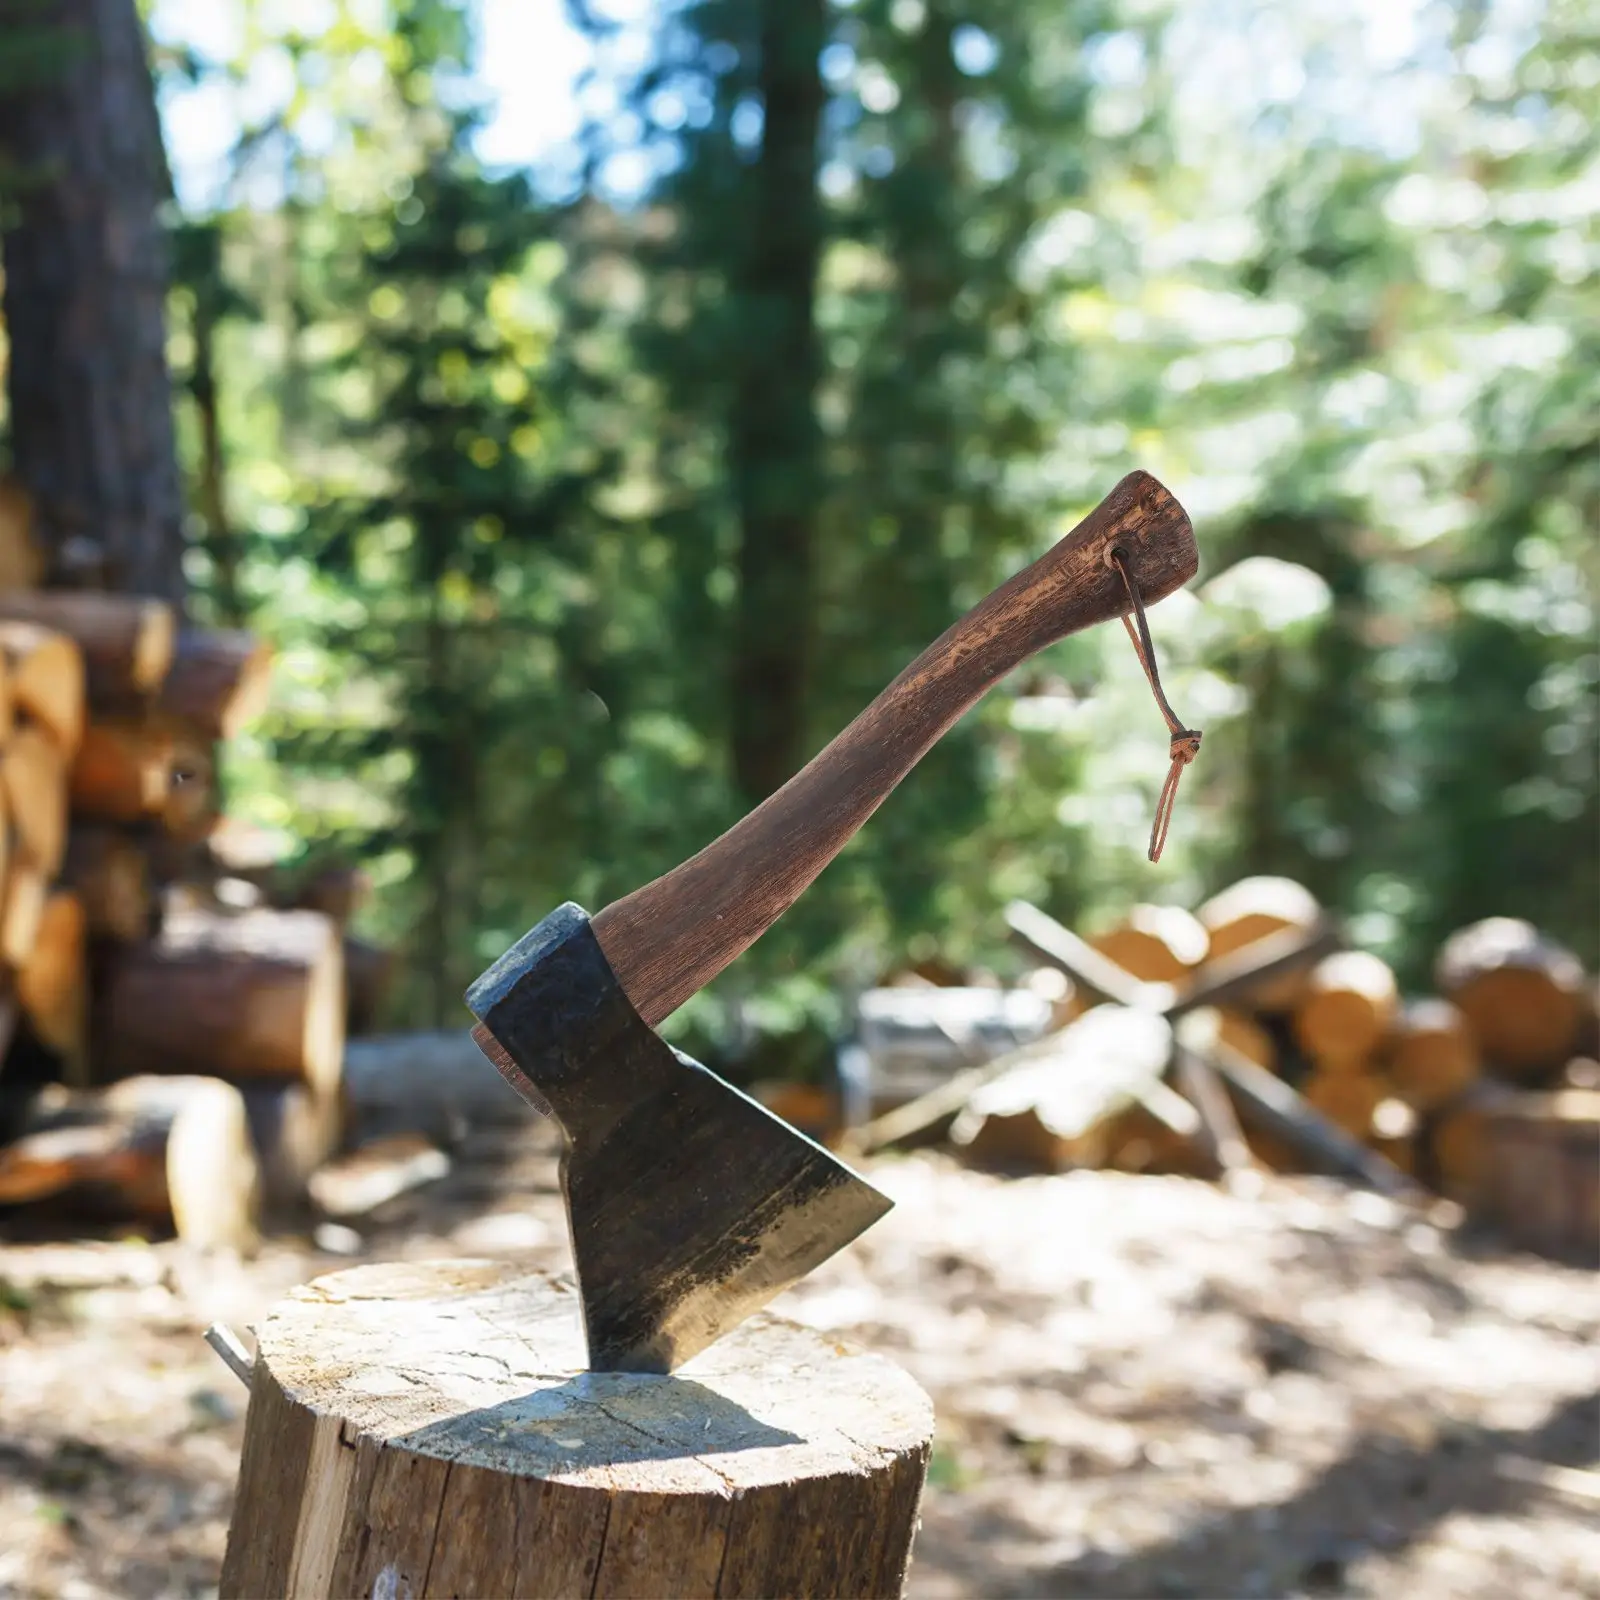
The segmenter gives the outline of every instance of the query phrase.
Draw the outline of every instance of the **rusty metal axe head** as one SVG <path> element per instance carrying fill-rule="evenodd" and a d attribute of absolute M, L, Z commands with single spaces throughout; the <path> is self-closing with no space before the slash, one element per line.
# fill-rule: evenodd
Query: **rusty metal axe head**
<path fill-rule="evenodd" d="M 652 1029 L 756 940 L 806 888 L 941 734 L 1010 669 L 1059 638 L 1130 612 L 1154 603 L 1193 577 L 1199 561 L 1188 519 L 1170 493 L 1146 473 L 1133 473 L 1044 557 L 1009 580 L 929 647 L 802 771 L 697 856 L 590 917 L 571 904 L 552 913 L 479 979 L 467 995 L 479 1043 L 519 1094 L 557 1115 L 568 1136 L 563 1177 L 592 1367 L 664 1372 L 686 1360 L 862 1232 L 889 1209 L 889 1202 L 834 1156 L 661 1040 Z"/>

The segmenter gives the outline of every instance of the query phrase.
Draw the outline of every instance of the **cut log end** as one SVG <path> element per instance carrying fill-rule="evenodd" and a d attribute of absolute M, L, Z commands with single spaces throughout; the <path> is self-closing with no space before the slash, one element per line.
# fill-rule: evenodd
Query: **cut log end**
<path fill-rule="evenodd" d="M 32 950 L 17 972 L 17 997 L 39 1041 L 66 1061 L 70 1078 L 81 1079 L 86 1041 L 86 928 L 83 907 L 75 894 L 60 889 L 48 895 L 42 908 Z"/>
<path fill-rule="evenodd" d="M 604 1594 L 899 1596 L 904 1582 L 932 1435 L 932 1407 L 918 1386 L 891 1363 L 771 1316 L 754 1317 L 670 1378 L 586 1373 L 577 1295 L 564 1283 L 498 1263 L 461 1262 L 360 1268 L 319 1280 L 281 1304 L 261 1326 L 239 1484 L 221 1582 L 221 1595 L 417 1593 L 562 1596 Z"/>
<path fill-rule="evenodd" d="M 0 594 L 0 618 L 35 623 L 72 639 L 83 656 L 90 699 L 98 706 L 113 707 L 148 696 L 160 686 L 173 660 L 176 630 L 172 608 L 161 600 L 83 589 Z"/>
<path fill-rule="evenodd" d="M 1396 1023 L 1388 1050 L 1387 1071 L 1396 1090 L 1408 1105 L 1419 1111 L 1434 1110 L 1463 1093 L 1480 1075 L 1479 1051 L 1469 1023 L 1461 1011 L 1446 1001 L 1432 999 L 1408 1003 Z"/>
<path fill-rule="evenodd" d="M 1291 929 L 1310 936 L 1321 924 L 1324 916 L 1316 899 L 1304 886 L 1284 877 L 1260 876 L 1243 879 L 1214 896 L 1201 907 L 1197 917 L 1209 936 L 1208 961 L 1213 962 L 1277 934 Z M 1257 984 L 1246 998 L 1253 1006 L 1265 1011 L 1292 1011 L 1307 992 L 1307 976 L 1303 970 L 1295 970 Z"/>
<path fill-rule="evenodd" d="M 48 895 L 48 876 L 24 853 L 19 851 L 12 856 L 5 877 L 3 896 L 0 900 L 0 959 L 13 968 L 24 967 L 33 953 Z"/>
<path fill-rule="evenodd" d="M 77 751 L 83 731 L 85 703 L 85 681 L 82 655 L 72 640 L 37 623 L 0 619 L 0 656 L 4 656 L 13 707 L 46 731 L 54 741 L 63 758 L 69 758 Z"/>
<path fill-rule="evenodd" d="M 321 1095 L 336 1094 L 342 1070 L 345 1014 L 341 944 L 334 924 L 316 913 L 257 911 L 231 916 L 200 910 L 170 912 L 158 940 L 116 952 L 98 996 L 97 1056 L 103 1076 L 117 1077 L 148 1072 L 217 1072 L 241 1081 L 302 1082 Z"/>
<path fill-rule="evenodd" d="M 17 728 L 0 757 L 0 784 L 4 787 L 9 814 L 22 847 L 47 878 L 54 876 L 63 859 L 67 834 L 67 778 L 64 760 L 53 738 L 37 727 Z"/>
<path fill-rule="evenodd" d="M 74 813 L 89 818 L 132 824 L 160 814 L 170 792 L 176 747 L 170 728 L 137 720 L 96 722 L 86 730 L 71 772 L 71 801 Z"/>
<path fill-rule="evenodd" d="M 1492 917 L 1456 932 L 1441 948 L 1435 968 L 1439 989 L 1466 1017 L 1483 1055 L 1506 1075 L 1531 1081 L 1558 1071 L 1575 1049 L 1589 1005 L 1582 968 L 1574 955 L 1524 921 Z"/>
<path fill-rule="evenodd" d="M 1398 992 L 1392 970 L 1377 956 L 1359 950 L 1339 952 L 1318 963 L 1308 976 L 1307 991 L 1294 1014 L 1294 1032 L 1303 1050 L 1317 1063 L 1337 1067 L 1366 1060 L 1383 1040 L 1398 1010 Z"/>

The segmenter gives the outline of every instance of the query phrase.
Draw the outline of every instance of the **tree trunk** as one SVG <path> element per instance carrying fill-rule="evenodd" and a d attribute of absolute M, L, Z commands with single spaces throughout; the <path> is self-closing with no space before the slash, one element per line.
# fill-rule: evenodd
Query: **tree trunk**
<path fill-rule="evenodd" d="M 145 44 L 135 0 L 0 0 L 0 30 L 48 30 L 60 44 L 60 58 L 31 85 L 0 98 L 0 158 L 16 176 L 13 223 L 4 236 L 5 309 L 11 349 L 8 380 L 15 472 L 34 501 L 37 533 L 47 552 L 50 579 L 84 587 L 109 587 L 183 604 L 183 500 L 177 465 L 165 349 L 166 244 L 157 213 L 169 189 Z"/>
<path fill-rule="evenodd" d="M 219 1589 L 224 1597 L 279 1595 L 667 1596 L 899 1597 L 904 1584 L 934 1425 L 930 1403 L 914 1382 L 890 1362 L 771 1316 L 754 1317 L 696 1360 L 688 1377 L 586 1374 L 579 1309 L 571 1286 L 503 1263 L 439 1263 L 362 1267 L 323 1278 L 277 1306 L 260 1328 L 235 1507 Z"/>
<path fill-rule="evenodd" d="M 808 640 L 811 623 L 813 547 L 820 487 L 814 394 L 818 363 L 814 303 L 823 232 L 816 169 L 823 92 L 818 59 L 826 39 L 825 0 L 768 0 L 762 5 L 758 93 L 765 111 L 760 154 L 752 177 L 754 188 L 750 232 L 732 283 L 741 318 L 740 364 L 730 420 L 729 455 L 740 520 L 739 599 L 731 688 L 733 770 L 739 789 L 752 805 L 764 799 L 795 773 L 804 762 Z"/>

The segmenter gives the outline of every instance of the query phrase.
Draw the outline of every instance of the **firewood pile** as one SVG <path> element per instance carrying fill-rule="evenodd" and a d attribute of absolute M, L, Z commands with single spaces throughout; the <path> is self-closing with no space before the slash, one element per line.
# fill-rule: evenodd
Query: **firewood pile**
<path fill-rule="evenodd" d="M 1045 964 L 1008 991 L 959 973 L 902 972 L 860 999 L 855 1079 L 871 1079 L 851 1127 L 835 1136 L 861 1152 L 939 1135 L 981 1164 L 1031 1172 L 1081 1166 L 1208 1175 L 1246 1163 L 1285 1172 L 1338 1171 L 1390 1192 L 1440 1195 L 1497 1222 L 1518 1241 L 1554 1254 L 1600 1257 L 1600 1093 L 1594 988 L 1575 956 L 1525 922 L 1496 917 L 1460 930 L 1437 952 L 1433 994 L 1404 997 L 1390 967 L 1372 952 L 1345 948 L 1336 922 L 1304 887 L 1281 877 L 1249 877 L 1198 907 L 1136 906 L 1113 927 L 1083 941 L 1030 906 L 1007 913 L 1019 943 Z M 1167 1045 L 1135 1048 L 1103 1026 L 1086 1065 L 1081 1019 L 1135 1007 L 1122 1031 L 1161 1015 L 1171 1026 Z M 769 1103 L 807 1113 L 817 1132 L 833 1133 L 818 1102 L 768 1090 Z M 1253 979 L 1251 963 L 1270 951 L 1274 959 Z"/>
<path fill-rule="evenodd" d="M 345 932 L 362 884 L 352 872 L 289 883 L 261 852 L 251 861 L 220 814 L 217 749 L 264 708 L 271 652 L 247 632 L 185 628 L 164 602 L 101 592 L 25 588 L 26 563 L 0 550 L 0 1044 L 0 1208 L 173 1224 L 184 1238 L 239 1245 L 252 1239 L 263 1207 L 304 1197 L 309 1177 L 339 1144 L 342 1129 L 341 1076 L 347 1030 L 369 1026 L 385 962 Z"/>

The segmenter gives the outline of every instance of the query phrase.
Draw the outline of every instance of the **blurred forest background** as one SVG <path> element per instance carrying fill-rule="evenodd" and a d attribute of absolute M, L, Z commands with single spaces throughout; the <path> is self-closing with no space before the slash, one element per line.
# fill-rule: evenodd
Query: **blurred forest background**
<path fill-rule="evenodd" d="M 516 59 L 487 74 L 478 10 L 452 0 L 154 0 L 145 22 L 173 175 L 198 125 L 226 131 L 224 157 L 168 191 L 169 358 L 186 499 L 183 567 L 193 619 L 254 627 L 280 648 L 272 713 L 228 750 L 227 804 L 308 861 L 361 860 L 376 880 L 367 931 L 404 952 L 393 1023 L 456 1026 L 465 984 L 559 900 L 597 908 L 679 862 L 786 778 L 964 609 L 1058 538 L 1132 466 L 1154 471 L 1192 511 L 1204 558 L 1200 583 L 1152 613 L 1175 706 L 1207 735 L 1159 869 L 1142 857 L 1167 739 L 1120 629 L 1067 642 L 1016 675 L 943 741 L 790 916 L 673 1025 L 716 1060 L 761 1035 L 820 1037 L 844 997 L 904 958 L 1005 961 L 998 905 L 1021 895 L 1081 924 L 1135 898 L 1189 903 L 1247 870 L 1299 878 L 1414 983 L 1449 930 L 1486 914 L 1523 915 L 1600 960 L 1596 588 L 1600 573 L 1600 18 L 1584 0 L 1276 5 L 1224 0 L 525 0 L 518 49 L 575 52 L 574 137 L 519 165 L 496 154 L 492 83 L 518 83 Z M 56 47 L 8 0 L 0 95 L 50 69 Z"/>

